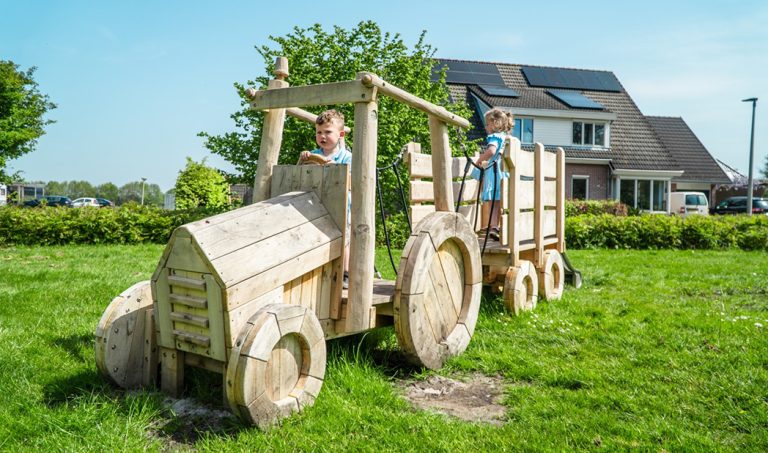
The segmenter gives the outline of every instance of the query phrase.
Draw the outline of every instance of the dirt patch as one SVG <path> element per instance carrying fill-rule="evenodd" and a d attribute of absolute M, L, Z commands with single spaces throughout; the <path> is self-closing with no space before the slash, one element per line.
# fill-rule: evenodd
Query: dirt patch
<path fill-rule="evenodd" d="M 404 392 L 404 396 L 411 404 L 420 409 L 432 411 L 456 417 L 467 421 L 489 423 L 495 425 L 503 424 L 506 412 L 506 407 L 500 404 L 504 382 L 501 377 L 491 377 L 480 374 L 474 374 L 458 380 L 440 376 L 433 376 L 423 381 L 403 381 L 399 386 Z"/>
<path fill-rule="evenodd" d="M 170 416 L 154 426 L 150 433 L 152 437 L 161 438 L 165 444 L 165 450 L 173 451 L 185 448 L 193 444 L 203 433 L 226 434 L 232 430 L 238 423 L 235 417 L 230 411 L 213 409 L 192 398 L 179 399 L 167 398 L 163 401 L 163 408 L 168 411 Z"/>

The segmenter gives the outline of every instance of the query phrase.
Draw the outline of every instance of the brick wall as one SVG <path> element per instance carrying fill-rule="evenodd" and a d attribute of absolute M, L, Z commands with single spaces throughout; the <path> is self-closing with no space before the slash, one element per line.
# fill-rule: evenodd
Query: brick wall
<path fill-rule="evenodd" d="M 584 176 L 589 176 L 588 182 L 589 186 L 588 190 L 589 198 L 594 200 L 607 199 L 609 194 L 610 180 L 609 167 L 604 165 L 572 164 L 566 163 L 565 171 L 566 175 L 565 189 L 566 193 L 566 198 L 571 199 L 571 183 L 573 175 Z"/>

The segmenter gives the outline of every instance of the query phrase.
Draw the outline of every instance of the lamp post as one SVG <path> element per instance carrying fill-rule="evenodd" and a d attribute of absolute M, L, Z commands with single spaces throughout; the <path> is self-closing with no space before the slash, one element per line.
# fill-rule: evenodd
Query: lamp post
<path fill-rule="evenodd" d="M 143 177 L 141 178 L 142 182 L 142 186 L 141 199 L 141 205 L 145 204 L 144 203 L 145 186 L 145 182 L 147 178 Z M 751 176 L 751 171 L 750 174 Z"/>
<path fill-rule="evenodd" d="M 751 134 L 750 144 L 749 163 L 748 185 L 747 194 L 747 215 L 752 216 L 753 198 L 753 158 L 754 136 L 755 115 L 756 103 L 759 98 L 753 97 L 754 98 L 743 99 L 742 102 L 752 102 L 752 111 Z"/>

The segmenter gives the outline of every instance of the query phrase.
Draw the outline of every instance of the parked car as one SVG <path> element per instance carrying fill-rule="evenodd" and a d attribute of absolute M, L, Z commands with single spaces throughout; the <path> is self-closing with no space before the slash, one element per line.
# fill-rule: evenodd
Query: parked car
<path fill-rule="evenodd" d="M 96 198 L 97 201 L 101 207 L 110 207 L 114 206 L 114 203 L 107 199 L 103 198 Z"/>
<path fill-rule="evenodd" d="M 58 206 L 65 207 L 71 207 L 73 203 L 69 197 L 63 196 L 45 196 L 39 199 L 29 200 L 23 203 L 23 206 L 27 207 L 50 206 L 54 207 Z"/>
<path fill-rule="evenodd" d="M 683 191 L 679 192 L 670 192 L 670 212 L 684 217 L 690 215 L 709 215 L 708 201 L 704 193 L 700 192 L 688 192 Z"/>
<path fill-rule="evenodd" d="M 735 196 L 722 201 L 715 206 L 712 210 L 713 214 L 742 214 L 747 212 L 747 196 Z M 763 198 L 753 197 L 752 214 L 759 214 L 768 215 L 768 198 Z"/>
<path fill-rule="evenodd" d="M 84 198 L 79 198 L 72 201 L 72 207 L 84 207 L 88 206 L 95 207 L 99 207 L 101 206 L 96 198 L 82 197 Z"/>

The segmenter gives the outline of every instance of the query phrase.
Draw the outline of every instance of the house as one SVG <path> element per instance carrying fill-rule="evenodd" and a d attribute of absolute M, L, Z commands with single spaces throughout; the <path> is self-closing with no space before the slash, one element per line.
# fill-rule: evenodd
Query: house
<path fill-rule="evenodd" d="M 698 179 L 690 181 L 683 176 L 688 171 L 695 170 L 704 157 L 719 169 L 704 147 L 684 148 L 679 154 L 681 161 L 669 150 L 649 119 L 640 110 L 612 72 L 607 71 L 444 59 L 438 59 L 437 68 L 446 67 L 446 81 L 453 100 L 466 102 L 475 112 L 471 120 L 475 127 L 469 134 L 469 138 L 485 137 L 483 113 L 494 106 L 513 112 L 515 118 L 514 134 L 525 147 L 532 148 L 534 142 L 541 142 L 546 148 L 563 147 L 566 155 L 566 197 L 582 199 L 616 199 L 641 210 L 655 212 L 669 212 L 668 195 L 674 189 L 673 182 L 681 187 L 686 184 L 717 184 L 724 175 L 718 174 L 712 182 Z M 693 157 L 698 152 L 703 158 Z"/>

